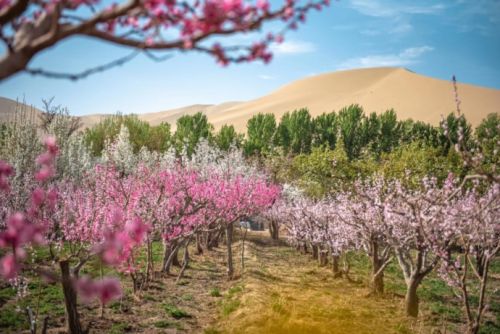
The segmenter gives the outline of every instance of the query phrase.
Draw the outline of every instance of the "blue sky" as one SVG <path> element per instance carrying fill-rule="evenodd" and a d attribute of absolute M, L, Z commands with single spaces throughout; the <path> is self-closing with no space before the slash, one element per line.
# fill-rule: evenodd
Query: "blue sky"
<path fill-rule="evenodd" d="M 37 77 L 21 74 L 0 83 L 0 96 L 23 99 L 39 107 L 43 98 L 55 97 L 56 103 L 67 106 L 74 115 L 117 112 L 130 113 L 154 112 L 197 103 L 215 103 L 247 100 L 259 97 L 291 81 L 316 74 L 351 68 L 385 66 L 399 66 L 408 68 L 418 73 L 447 80 L 454 74 L 463 82 L 500 89 L 500 0 L 444 0 L 440 1 L 376 0 L 342 0 L 333 2 L 330 7 L 319 13 L 313 13 L 299 31 L 287 34 L 285 42 L 275 48 L 275 57 L 271 65 L 253 64 L 237 65 L 221 68 L 208 56 L 197 54 L 177 54 L 166 62 L 156 63 L 141 55 L 124 66 L 75 82 Z M 111 46 L 91 39 L 73 38 L 38 56 L 31 65 L 57 71 L 77 72 L 128 54 L 128 49 Z M 248 36 L 232 37 L 232 41 L 248 40 Z"/>

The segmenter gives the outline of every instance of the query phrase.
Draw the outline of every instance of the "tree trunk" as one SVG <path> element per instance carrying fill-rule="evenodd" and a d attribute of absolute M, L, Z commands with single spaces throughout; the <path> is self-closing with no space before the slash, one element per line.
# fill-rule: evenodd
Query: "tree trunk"
<path fill-rule="evenodd" d="M 178 257 L 178 253 L 180 248 L 180 245 L 173 250 L 172 258 L 172 262 L 171 260 L 172 265 L 179 267 L 181 267 L 181 264 Z"/>
<path fill-rule="evenodd" d="M 342 276 L 342 274 L 339 267 L 339 255 L 332 255 L 332 270 L 334 278 L 338 278 Z"/>
<path fill-rule="evenodd" d="M 189 262 L 189 251 L 188 249 L 191 239 L 188 239 L 186 242 L 183 259 L 183 264 L 179 274 L 176 280 L 176 284 L 178 284 L 182 278 L 187 267 Z"/>
<path fill-rule="evenodd" d="M 245 258 L 245 242 L 247 233 L 247 229 L 245 228 L 244 230 L 243 237 L 241 241 L 241 262 L 242 274 L 243 274 L 245 267 L 244 256 Z"/>
<path fill-rule="evenodd" d="M 209 232 L 203 232 L 203 240 L 205 244 L 205 250 L 206 248 L 209 252 L 210 251 L 212 247 L 211 242 L 211 233 Z"/>
<path fill-rule="evenodd" d="M 377 242 L 372 242 L 372 252 L 371 256 L 372 262 L 372 275 L 371 279 L 372 287 L 372 293 L 376 295 L 380 295 L 384 293 L 384 275 L 383 271 L 378 272 L 382 266 L 382 262 L 379 258 L 378 250 L 378 246 Z"/>
<path fill-rule="evenodd" d="M 170 249 L 168 252 L 168 257 L 167 257 L 163 268 L 163 272 L 167 273 L 165 274 L 170 274 L 170 270 L 174 257 L 176 257 L 178 253 L 178 249 L 180 248 L 180 243 L 176 242 L 175 243 L 175 244 L 170 245 Z"/>
<path fill-rule="evenodd" d="M 277 222 L 273 221 L 272 220 L 269 224 L 269 229 L 271 237 L 274 240 L 278 240 L 279 238 L 279 227 Z"/>
<path fill-rule="evenodd" d="M 380 266 L 378 265 L 373 267 L 372 272 L 372 292 L 377 295 L 380 295 L 384 293 L 384 275 L 383 271 L 377 274 L 378 269 L 379 271 Z"/>
<path fill-rule="evenodd" d="M 201 239 L 201 237 L 200 233 L 197 233 L 196 236 L 196 250 L 197 250 L 196 254 L 199 255 L 203 254 L 203 249 Z"/>
<path fill-rule="evenodd" d="M 328 251 L 320 248 L 319 250 L 318 257 L 318 262 L 320 267 L 326 266 L 328 263 Z"/>
<path fill-rule="evenodd" d="M 419 308 L 419 301 L 417 293 L 417 289 L 419 285 L 420 281 L 418 278 L 412 277 L 410 280 L 409 284 L 407 286 L 407 290 L 405 298 L 405 304 L 406 314 L 407 316 L 416 317 L 418 316 Z"/>
<path fill-rule="evenodd" d="M 77 295 L 73 285 L 73 282 L 71 278 L 69 261 L 66 260 L 59 263 L 61 272 L 61 282 L 64 295 L 64 300 L 65 304 L 67 327 L 68 333 L 73 334 L 80 334 L 84 333 L 80 321 L 79 314 L 77 308 Z"/>
<path fill-rule="evenodd" d="M 232 254 L 232 249 L 233 229 L 233 224 L 231 223 L 226 226 L 227 250 L 227 270 L 228 278 L 230 281 L 233 277 L 234 273 L 233 261 Z"/>
<path fill-rule="evenodd" d="M 164 242 L 164 253 L 162 262 L 162 266 L 161 271 L 163 272 L 167 272 L 167 263 L 172 251 L 173 243 L 168 243 Z"/>
<path fill-rule="evenodd" d="M 148 235 L 147 244 L 147 260 L 146 279 L 146 283 L 147 283 L 152 279 L 153 279 L 155 274 L 154 265 L 153 253 L 152 244 Z"/>
<path fill-rule="evenodd" d="M 219 229 L 218 231 L 210 233 L 210 240 L 209 245 L 210 243 L 210 249 L 215 248 L 213 247 L 217 248 L 219 245 L 219 240 L 222 234 L 222 233 Z"/>
<path fill-rule="evenodd" d="M 312 245 L 312 255 L 313 259 L 317 260 L 316 259 L 318 258 L 318 247 L 316 245 Z"/>

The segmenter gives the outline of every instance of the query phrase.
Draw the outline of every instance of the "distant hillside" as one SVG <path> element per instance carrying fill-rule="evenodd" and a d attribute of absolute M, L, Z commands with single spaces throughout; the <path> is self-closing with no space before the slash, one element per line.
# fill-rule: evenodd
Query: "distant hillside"
<path fill-rule="evenodd" d="M 35 120 L 38 120 L 38 116 L 41 112 L 41 111 L 31 106 L 6 98 L 0 97 L 0 122 L 5 122 L 13 119 L 17 113 L 18 116 L 22 112 Z"/>
<path fill-rule="evenodd" d="M 241 132 L 245 131 L 247 120 L 257 113 L 274 113 L 278 120 L 285 112 L 300 108 L 307 107 L 313 116 L 326 112 L 336 111 L 353 103 L 360 104 L 367 113 L 374 112 L 380 113 L 392 108 L 397 112 L 399 119 L 415 119 L 438 125 L 442 115 L 446 115 L 455 110 L 455 99 L 451 82 L 423 76 L 402 68 L 371 68 L 336 72 L 310 77 L 290 83 L 269 94 L 257 99 L 245 102 L 229 102 L 217 105 L 193 105 L 181 108 L 159 112 L 142 114 L 138 117 L 155 125 L 164 122 L 174 123 L 182 115 L 193 114 L 199 111 L 204 112 L 217 129 L 224 124 L 232 124 Z M 459 83 L 458 89 L 462 112 L 475 127 L 488 113 L 500 113 L 500 90 Z M 91 126 L 107 115 L 90 115 L 81 117 L 85 127 Z M 13 111 L 8 99 L 0 99 L 0 120 L 5 117 L 4 113 Z"/>

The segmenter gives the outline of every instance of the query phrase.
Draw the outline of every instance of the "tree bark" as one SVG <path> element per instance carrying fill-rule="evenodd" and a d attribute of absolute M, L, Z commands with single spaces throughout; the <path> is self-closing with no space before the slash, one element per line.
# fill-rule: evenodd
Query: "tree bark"
<path fill-rule="evenodd" d="M 316 245 L 312 245 L 312 255 L 313 259 L 317 260 L 316 259 L 318 258 L 318 247 Z"/>
<path fill-rule="evenodd" d="M 417 289 L 421 280 L 416 277 L 412 277 L 409 282 L 407 286 L 407 290 L 405 298 L 405 305 L 406 315 L 409 316 L 413 317 L 417 317 L 419 312 L 419 301 L 417 293 Z"/>
<path fill-rule="evenodd" d="M 342 276 L 342 274 L 339 267 L 339 259 L 340 259 L 339 255 L 332 255 L 332 270 L 334 278 L 338 278 Z"/>
<path fill-rule="evenodd" d="M 191 238 L 186 241 L 186 242 L 183 259 L 183 264 L 179 274 L 176 280 L 176 284 L 178 284 L 182 278 L 187 267 L 189 262 L 189 252 L 188 248 L 191 240 Z"/>
<path fill-rule="evenodd" d="M 81 325 L 78 311 L 77 306 L 77 294 L 74 288 L 72 279 L 71 278 L 69 261 L 66 260 L 59 263 L 61 272 L 61 282 L 64 295 L 64 300 L 65 304 L 67 327 L 68 333 L 73 334 L 80 334 L 84 333 Z"/>
<path fill-rule="evenodd" d="M 155 275 L 154 264 L 153 254 L 152 243 L 148 235 L 147 242 L 147 259 L 146 278 L 146 283 L 147 283 L 152 279 L 153 279 Z"/>
<path fill-rule="evenodd" d="M 180 249 L 180 245 L 177 241 L 169 246 L 169 250 L 165 252 L 164 259 L 164 263 L 163 270 L 166 274 L 170 274 L 170 270 L 174 257 L 176 257 L 178 252 L 179 247 Z M 165 260 L 166 257 L 166 262 Z"/>
<path fill-rule="evenodd" d="M 162 262 L 162 266 L 161 271 L 163 272 L 167 272 L 167 263 L 172 251 L 173 243 L 166 243 L 165 241 L 164 246 L 164 253 Z"/>
<path fill-rule="evenodd" d="M 383 264 L 379 257 L 378 242 L 372 242 L 372 252 L 371 256 L 372 262 L 372 278 L 371 276 L 372 293 L 376 295 L 380 295 L 384 293 L 384 275 L 383 271 L 379 271 Z"/>
<path fill-rule="evenodd" d="M 271 238 L 274 240 L 279 240 L 279 227 L 277 222 L 273 221 L 272 220 L 269 224 L 269 229 Z"/>
<path fill-rule="evenodd" d="M 199 255 L 203 254 L 203 249 L 201 240 L 201 236 L 200 233 L 197 233 L 195 239 L 196 237 L 196 254 Z"/>
<path fill-rule="evenodd" d="M 171 264 L 178 267 L 181 267 L 181 264 L 178 257 L 178 253 L 180 248 L 180 245 L 173 250 L 173 251 Z"/>
<path fill-rule="evenodd" d="M 328 251 L 320 248 L 319 250 L 318 257 L 318 262 L 320 267 L 323 267 L 327 265 L 328 263 Z"/>
<path fill-rule="evenodd" d="M 230 281 L 233 277 L 234 273 L 233 259 L 232 252 L 233 228 L 233 224 L 231 223 L 226 226 L 227 250 L 227 270 L 228 278 Z"/>
<path fill-rule="evenodd" d="M 247 231 L 246 227 L 244 230 L 243 237 L 241 241 L 241 261 L 242 273 L 244 272 L 245 266 L 244 258 L 245 256 L 245 244 L 247 232 Z"/>

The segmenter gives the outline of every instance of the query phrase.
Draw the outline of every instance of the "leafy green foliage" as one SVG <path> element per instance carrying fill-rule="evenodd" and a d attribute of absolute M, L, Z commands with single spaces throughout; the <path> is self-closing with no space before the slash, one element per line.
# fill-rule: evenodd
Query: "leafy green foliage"
<path fill-rule="evenodd" d="M 171 316 L 176 319 L 184 318 L 188 318 L 192 316 L 191 315 L 185 311 L 179 308 L 174 305 L 170 304 L 165 304 L 164 307 L 165 311 Z"/>
<path fill-rule="evenodd" d="M 216 288 L 212 288 L 209 293 L 211 295 L 209 296 L 216 297 L 220 297 L 221 295 L 219 288 L 215 287 Z"/>
<path fill-rule="evenodd" d="M 233 125 L 223 125 L 219 131 L 215 134 L 214 140 L 217 146 L 222 150 L 228 151 L 232 144 L 237 147 L 241 147 L 244 139 L 244 135 L 237 133 Z"/>
<path fill-rule="evenodd" d="M 173 137 L 173 142 L 177 150 L 181 151 L 185 148 L 190 156 L 199 142 L 203 138 L 212 141 L 212 136 L 213 126 L 209 123 L 206 115 L 201 112 L 199 112 L 193 115 L 186 115 L 179 118 L 176 123 L 176 131 Z"/>
<path fill-rule="evenodd" d="M 498 152 L 498 144 L 500 141 L 500 116 L 495 113 L 488 115 L 481 123 L 476 129 L 475 132 L 477 138 L 483 155 L 483 165 L 485 169 L 490 171 L 494 168 L 499 165 L 500 161 L 500 152 Z"/>
<path fill-rule="evenodd" d="M 337 115 L 334 111 L 330 113 L 324 113 L 318 116 L 312 120 L 312 144 L 314 147 L 318 147 L 326 145 L 331 149 L 335 148 L 337 140 L 338 126 L 338 122 Z"/>
<path fill-rule="evenodd" d="M 442 150 L 442 155 L 447 155 L 451 148 L 453 146 L 458 143 L 460 135 L 463 137 L 462 143 L 464 143 L 466 147 L 469 147 L 471 135 L 472 135 L 472 128 L 470 124 L 466 120 L 464 115 L 457 116 L 453 113 L 450 113 L 441 123 L 441 127 L 439 127 L 439 144 Z"/>
<path fill-rule="evenodd" d="M 247 140 L 244 146 L 245 153 L 248 155 L 261 155 L 270 152 L 272 147 L 272 140 L 276 130 L 276 122 L 274 114 L 261 114 L 259 113 L 250 119 L 247 124 Z"/>
<path fill-rule="evenodd" d="M 463 164 L 458 155 L 455 151 L 450 151 L 449 155 L 443 156 L 440 149 L 428 146 L 422 143 L 414 142 L 397 148 L 393 151 L 382 156 L 380 169 L 385 176 L 389 178 L 394 178 L 404 180 L 410 185 L 417 186 L 421 184 L 422 177 L 427 176 L 434 176 L 441 180 L 445 179 L 451 171 L 456 174 L 461 174 L 461 169 Z"/>
<path fill-rule="evenodd" d="M 276 132 L 274 142 L 283 148 L 285 152 L 291 152 L 297 154 L 310 152 L 312 139 L 313 124 L 308 109 L 300 109 L 292 112 L 291 114 L 287 112 L 283 116 Z"/>
<path fill-rule="evenodd" d="M 339 125 L 341 138 L 345 147 L 345 150 L 349 159 L 352 160 L 358 158 L 365 143 L 366 137 L 364 121 L 364 112 L 361 106 L 357 105 L 351 105 L 351 106 L 341 109 L 339 113 Z"/>
<path fill-rule="evenodd" d="M 121 115 L 119 114 L 106 118 L 91 128 L 85 129 L 85 141 L 94 156 L 100 156 L 107 143 L 115 140 L 120 131 L 122 124 L 127 127 L 130 135 L 130 140 L 134 153 L 137 153 L 143 146 L 148 148 L 151 151 L 158 151 L 163 152 L 170 146 L 170 125 L 167 123 L 162 123 L 157 126 L 150 126 L 147 122 L 139 120 L 136 115 Z"/>

